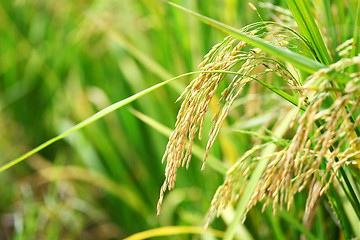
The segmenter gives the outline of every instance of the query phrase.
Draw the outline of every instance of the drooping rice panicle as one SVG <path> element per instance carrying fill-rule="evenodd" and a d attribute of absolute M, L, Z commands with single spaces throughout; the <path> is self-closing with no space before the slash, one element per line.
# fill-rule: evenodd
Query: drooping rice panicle
<path fill-rule="evenodd" d="M 303 221 L 307 222 L 311 217 L 311 213 L 316 205 L 317 201 L 327 190 L 341 167 L 352 159 L 360 159 L 360 138 L 353 134 L 360 123 L 360 117 L 352 119 L 353 115 L 360 103 L 359 97 L 360 91 L 357 86 L 360 78 L 355 78 L 346 84 L 345 88 L 333 103 L 325 108 L 327 98 L 334 93 L 328 92 L 329 82 L 324 77 L 325 73 L 330 72 L 334 69 L 343 70 L 354 64 L 360 64 L 360 58 L 356 57 L 352 59 L 344 59 L 337 63 L 331 65 L 329 69 L 322 70 L 309 77 L 307 85 L 317 85 L 304 87 L 305 91 L 300 94 L 313 100 L 307 106 L 306 110 L 297 120 L 296 132 L 289 145 L 282 149 L 278 150 L 276 154 L 272 156 L 248 204 L 247 212 L 258 203 L 263 202 L 263 210 L 272 202 L 272 210 L 276 213 L 278 204 L 282 209 L 286 203 L 287 209 L 291 208 L 295 194 L 307 188 L 308 194 Z M 219 187 L 212 201 L 208 216 L 208 225 L 212 215 L 216 212 L 218 217 L 230 201 L 235 201 L 241 192 L 235 182 L 244 183 L 248 181 L 250 167 L 254 162 L 246 162 L 242 159 L 249 156 L 245 154 L 234 166 L 236 171 L 232 168 L 227 174 L 224 184 Z M 326 165 L 325 171 L 320 171 L 320 166 L 324 160 Z M 296 115 L 300 112 L 301 104 L 307 104 L 302 100 Z M 352 106 L 349 110 L 347 106 Z M 290 127 L 294 127 L 293 123 Z"/>

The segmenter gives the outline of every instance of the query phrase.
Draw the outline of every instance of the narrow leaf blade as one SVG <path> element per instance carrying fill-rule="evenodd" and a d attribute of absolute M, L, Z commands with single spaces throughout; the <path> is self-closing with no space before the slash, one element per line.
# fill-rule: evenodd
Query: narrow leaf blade
<path fill-rule="evenodd" d="M 266 42 L 260 39 L 241 32 L 238 30 L 215 20 L 202 15 L 185 8 L 173 3 L 169 2 L 169 4 L 180 9 L 181 10 L 188 13 L 193 16 L 197 18 L 205 23 L 218 29 L 224 32 L 248 43 L 256 47 L 260 48 L 264 51 L 282 60 L 290 63 L 306 72 L 311 74 L 317 71 L 322 68 L 326 68 L 327 66 L 313 60 L 297 53 L 291 51 L 287 49 L 276 46 Z"/>

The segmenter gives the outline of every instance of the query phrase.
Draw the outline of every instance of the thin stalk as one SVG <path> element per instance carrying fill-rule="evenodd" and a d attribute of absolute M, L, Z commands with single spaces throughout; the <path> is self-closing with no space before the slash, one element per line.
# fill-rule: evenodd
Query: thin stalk
<path fill-rule="evenodd" d="M 266 215 L 268 219 L 269 225 L 272 227 L 274 234 L 275 239 L 280 240 L 284 240 L 286 239 L 284 235 L 283 231 L 279 222 L 279 218 L 273 216 L 269 208 L 265 212 Z"/>
<path fill-rule="evenodd" d="M 316 238 L 319 240 L 324 240 L 326 239 L 325 235 L 324 226 L 323 228 L 324 223 L 323 214 L 322 208 L 317 208 L 317 212 L 315 220 L 315 225 L 314 227 L 317 234 L 316 233 Z"/>
<path fill-rule="evenodd" d="M 309 231 L 300 223 L 293 218 L 287 211 L 280 211 L 279 214 L 282 218 L 286 220 L 291 226 L 299 230 L 299 232 L 303 234 L 307 239 L 312 240 L 317 240 L 317 238 Z"/>
<path fill-rule="evenodd" d="M 340 221 L 341 228 L 342 228 L 345 239 L 351 239 L 351 234 L 349 230 L 350 223 L 349 222 L 345 214 L 345 211 L 341 204 L 341 200 L 339 198 L 333 185 L 331 184 L 328 191 L 326 193 L 327 196 L 330 204 L 333 210 Z"/>
<path fill-rule="evenodd" d="M 350 192 L 350 194 L 352 201 L 350 201 L 360 221 L 360 206 L 359 199 L 358 199 L 356 194 L 343 168 L 340 168 L 340 172 L 344 180 L 347 187 Z"/>
<path fill-rule="evenodd" d="M 232 240 L 236 232 L 236 228 L 245 212 L 247 207 L 248 202 L 249 202 L 254 191 L 263 173 L 264 172 L 269 161 L 269 159 L 261 160 L 254 170 L 244 190 L 243 194 L 238 203 L 236 209 L 235 215 L 233 220 L 230 225 L 229 225 L 225 234 L 224 240 Z M 275 129 L 274 136 L 281 137 L 286 131 L 288 126 L 291 122 L 293 117 L 294 112 L 289 112 L 278 129 Z M 266 156 L 273 152 L 276 148 L 276 144 L 272 144 L 265 148 L 262 154 L 264 156 Z"/>

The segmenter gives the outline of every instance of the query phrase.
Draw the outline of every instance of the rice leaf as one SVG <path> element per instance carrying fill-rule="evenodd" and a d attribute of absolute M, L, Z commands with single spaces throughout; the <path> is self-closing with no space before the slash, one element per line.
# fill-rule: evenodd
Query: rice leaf
<path fill-rule="evenodd" d="M 42 144 L 19 157 L 7 163 L 0 168 L 0 173 L 21 162 L 31 156 L 50 145 L 55 142 L 64 138 L 72 133 L 77 131 L 102 118 L 112 112 L 124 106 L 125 106 L 141 97 L 179 78 L 190 75 L 197 72 L 190 72 L 170 79 L 162 82 L 144 90 L 133 95 L 127 98 L 113 104 L 100 111 L 88 118 L 74 126 L 66 131 L 55 137 L 47 141 Z"/>
<path fill-rule="evenodd" d="M 247 34 L 243 33 L 236 29 L 215 20 L 202 15 L 180 6 L 169 1 L 169 4 L 180 9 L 181 10 L 190 14 L 202 21 L 226 33 L 244 41 L 254 46 L 259 48 L 268 53 L 280 59 L 288 62 L 310 74 L 314 73 L 322 68 L 326 68 L 326 65 L 322 64 L 304 56 L 291 51 L 287 49 L 276 46 L 266 42 L 258 38 L 250 36 Z"/>
<path fill-rule="evenodd" d="M 326 47 L 322 37 L 318 28 L 315 22 L 313 15 L 310 10 L 309 3 L 305 0 L 287 0 L 287 3 L 294 17 L 301 32 L 308 40 L 311 44 L 315 51 L 316 55 L 315 57 L 322 63 L 326 65 L 331 65 L 332 61 Z"/>
<path fill-rule="evenodd" d="M 210 229 L 209 229 L 205 232 L 203 227 L 193 226 L 167 226 L 165 227 L 161 227 L 144 231 L 142 232 L 136 233 L 124 239 L 125 240 L 140 240 L 163 236 L 168 236 L 184 234 L 203 234 L 210 235 L 222 238 L 224 236 L 224 232 L 218 230 Z"/>

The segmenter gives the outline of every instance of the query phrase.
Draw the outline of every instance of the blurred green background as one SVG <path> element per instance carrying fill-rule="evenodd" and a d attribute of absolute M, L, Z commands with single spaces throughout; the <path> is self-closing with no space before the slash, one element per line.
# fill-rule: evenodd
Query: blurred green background
<path fill-rule="evenodd" d="M 111 104 L 167 79 L 196 69 L 202 58 L 214 45 L 223 39 L 225 35 L 170 6 L 165 1 L 149 0 L 53 1 L 2 0 L 0 6 L 0 160 L 2 165 L 30 150 Z M 189 169 L 179 171 L 176 188 L 166 195 L 160 216 L 156 217 L 156 206 L 161 185 L 164 180 L 164 167 L 161 163 L 168 137 L 133 115 L 137 111 L 165 126 L 160 128 L 166 132 L 165 127 L 173 128 L 180 103 L 174 102 L 193 77 L 187 77 L 170 84 L 111 114 L 91 125 L 50 146 L 24 162 L 0 174 L 0 239 L 120 239 L 135 233 L 158 227 L 174 225 L 203 226 L 212 197 L 218 187 L 223 181 L 223 175 L 209 167 L 200 173 L 201 158 L 194 156 Z M 259 20 L 255 12 L 249 8 L 246 1 L 230 0 L 186 0 L 174 2 L 235 27 L 240 27 Z M 211 152 L 212 156 L 223 160 L 224 167 L 229 166 L 251 146 L 250 137 L 239 134 L 230 134 L 225 131 L 217 141 Z M 271 216 L 271 209 L 260 216 L 259 208 L 253 208 L 245 224 L 253 238 L 282 238 L 271 226 L 279 226 L 279 219 Z M 241 125 L 243 129 L 255 129 L 277 116 L 267 113 L 255 119 L 256 106 L 246 109 L 243 105 L 244 101 L 262 101 L 254 94 L 238 102 L 229 122 L 234 126 Z M 216 239 L 210 236 L 183 235 L 179 237 L 164 237 L 158 239 Z M 226 229 L 226 220 L 217 218 L 211 227 L 222 231 Z M 267 10 L 258 8 L 263 18 L 268 19 Z M 295 232 L 286 231 L 287 237 L 298 236 Z M 268 1 L 285 7 L 283 1 Z M 204 149 L 206 141 L 196 142 Z M 211 116 L 209 116 L 205 128 L 209 128 Z M 250 93 L 257 91 L 250 88 L 245 90 Z M 306 201 L 304 195 L 299 201 Z"/>

